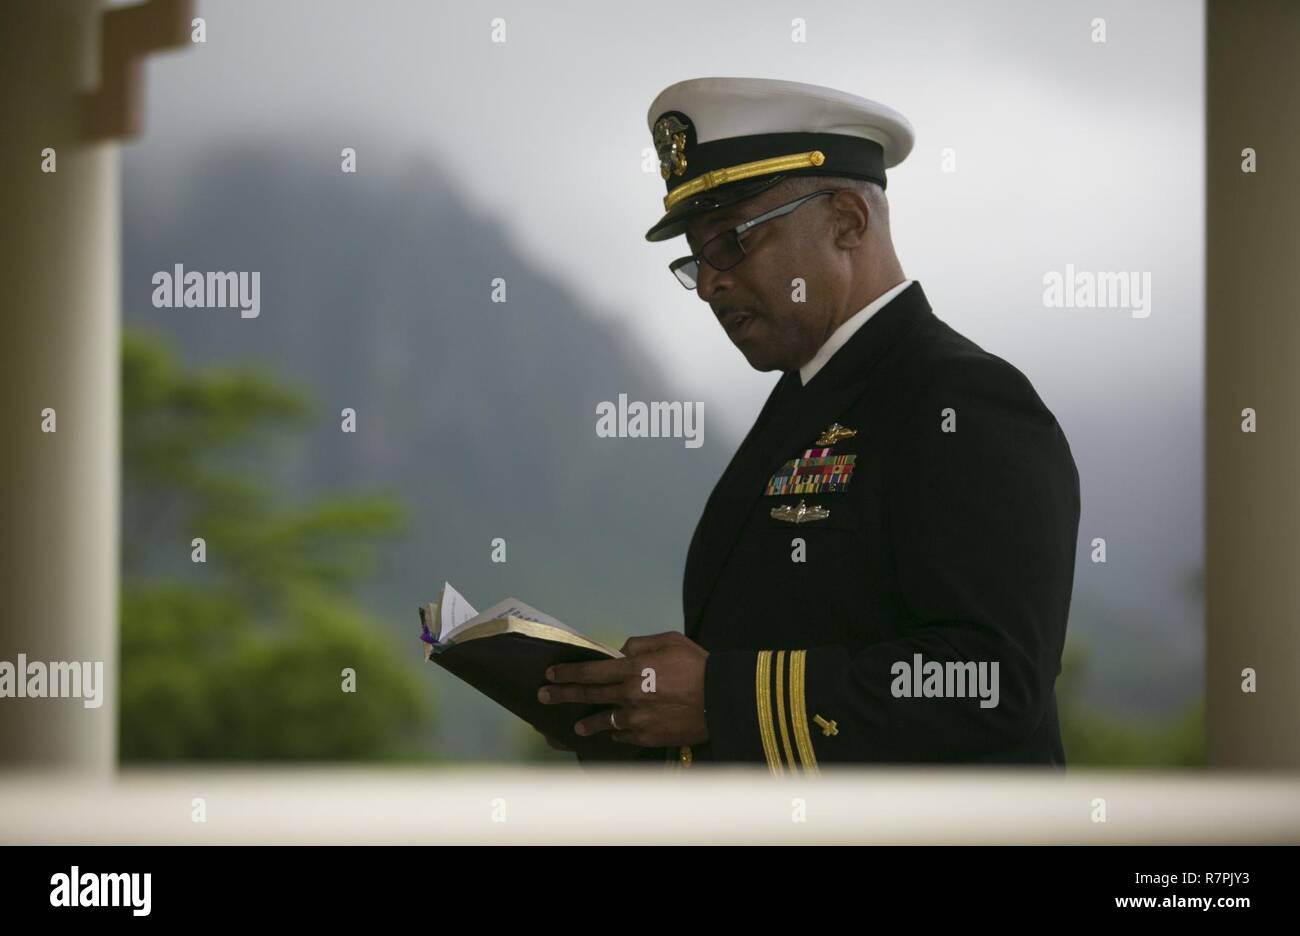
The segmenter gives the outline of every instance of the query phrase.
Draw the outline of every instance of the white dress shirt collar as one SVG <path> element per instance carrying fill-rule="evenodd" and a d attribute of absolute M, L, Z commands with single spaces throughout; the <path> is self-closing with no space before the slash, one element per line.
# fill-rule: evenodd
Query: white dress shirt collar
<path fill-rule="evenodd" d="M 912 280 L 906 279 L 882 294 L 838 326 L 812 358 L 799 369 L 802 385 L 806 385 L 827 362 L 856 332 L 870 317 L 905 289 L 912 284 Z"/>

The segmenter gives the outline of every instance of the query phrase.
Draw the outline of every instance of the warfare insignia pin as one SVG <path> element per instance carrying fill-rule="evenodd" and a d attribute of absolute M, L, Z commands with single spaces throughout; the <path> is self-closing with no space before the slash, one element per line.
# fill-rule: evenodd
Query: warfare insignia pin
<path fill-rule="evenodd" d="M 852 429 L 842 426 L 838 422 L 834 423 L 817 439 L 815 444 L 819 446 L 832 446 L 844 439 L 851 438 L 857 434 L 857 430 Z"/>
<path fill-rule="evenodd" d="M 798 524 L 810 521 L 825 519 L 829 516 L 829 510 L 816 505 L 806 505 L 805 501 L 801 499 L 797 507 L 788 504 L 771 509 L 770 515 L 775 519 Z"/>
<path fill-rule="evenodd" d="M 666 181 L 671 174 L 681 177 L 687 168 L 687 161 L 684 153 L 687 142 L 687 125 L 674 115 L 669 114 L 662 117 L 654 124 L 653 137 L 660 164 L 660 175 Z"/>

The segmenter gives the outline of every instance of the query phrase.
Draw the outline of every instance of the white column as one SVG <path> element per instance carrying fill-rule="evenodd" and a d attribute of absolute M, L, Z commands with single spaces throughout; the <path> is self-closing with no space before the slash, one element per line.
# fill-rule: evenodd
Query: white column
<path fill-rule="evenodd" d="M 116 143 L 81 143 L 78 94 L 96 81 L 99 5 L 81 0 L 42 0 L 4 5 L 0 26 L 0 109 L 7 123 L 0 135 L 0 288 L 4 296 L 0 352 L 0 551 L 0 660 L 97 661 L 104 663 L 104 703 L 97 709 L 66 699 L 0 699 L 0 766 L 62 767 L 87 775 L 109 775 L 115 768 L 117 729 L 117 600 L 119 476 L 119 175 Z M 41 172 L 42 150 L 50 146 L 57 151 L 57 173 Z M 41 433 L 42 409 L 56 411 L 57 432 Z"/>
<path fill-rule="evenodd" d="M 1300 4 L 1270 0 L 1242 3 L 1214 0 L 1207 5 L 1207 244 L 1206 375 L 1207 707 L 1208 755 L 1211 766 L 1230 768 L 1300 767 L 1300 173 L 1300 121 L 1296 121 L 1294 89 L 1300 88 Z M 1257 432 L 1242 432 L 1243 409 L 1256 411 Z M 1243 148 L 1256 151 L 1257 172 L 1243 172 Z M 1256 692 L 1243 692 L 1243 669 L 1256 673 Z"/>

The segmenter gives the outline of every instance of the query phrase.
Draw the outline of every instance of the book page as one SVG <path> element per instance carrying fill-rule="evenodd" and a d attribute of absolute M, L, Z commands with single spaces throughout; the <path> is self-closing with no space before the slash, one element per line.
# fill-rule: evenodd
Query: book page
<path fill-rule="evenodd" d="M 607 650 L 616 658 L 622 658 L 623 654 L 614 647 L 606 647 L 580 631 L 514 598 L 508 598 L 470 619 L 463 622 L 456 630 L 468 629 L 476 625 L 509 616 L 546 625 L 573 635 Z"/>
<path fill-rule="evenodd" d="M 544 613 L 514 598 L 508 598 L 486 610 L 470 621 L 466 621 L 466 626 L 492 620 L 505 616 L 509 614 L 523 619 L 546 624 L 579 636 L 585 636 L 575 629 Z"/>
<path fill-rule="evenodd" d="M 436 638 L 440 644 L 457 628 L 476 617 L 478 613 L 470 603 L 449 583 L 445 582 L 439 601 L 439 632 Z"/>

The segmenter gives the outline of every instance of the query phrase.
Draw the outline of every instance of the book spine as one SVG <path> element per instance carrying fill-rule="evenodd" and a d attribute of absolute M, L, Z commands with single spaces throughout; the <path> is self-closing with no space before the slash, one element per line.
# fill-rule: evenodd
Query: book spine
<path fill-rule="evenodd" d="M 425 658 L 426 662 L 432 655 L 441 653 L 446 647 L 439 644 L 429 628 L 429 606 L 422 606 L 418 609 L 421 627 L 420 640 L 426 644 Z"/>

